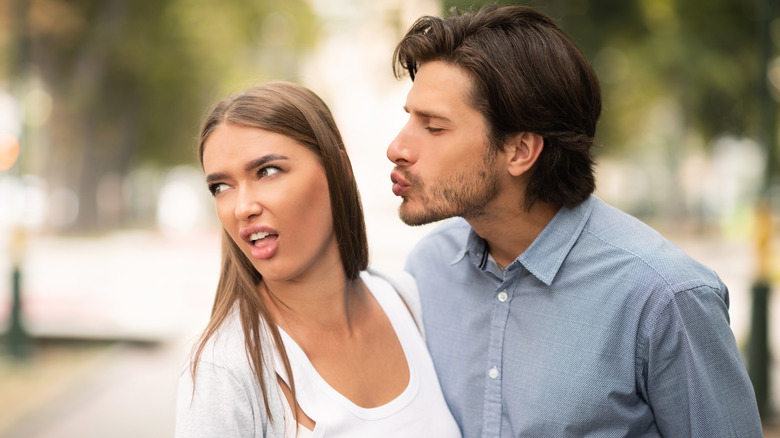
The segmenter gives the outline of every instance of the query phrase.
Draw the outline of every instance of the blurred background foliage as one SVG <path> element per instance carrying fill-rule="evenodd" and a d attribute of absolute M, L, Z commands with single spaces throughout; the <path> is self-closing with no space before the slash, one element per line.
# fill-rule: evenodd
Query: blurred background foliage
<path fill-rule="evenodd" d="M 75 232 L 147 225 L 155 206 L 139 198 L 153 198 L 149 170 L 193 162 L 194 137 L 205 109 L 218 98 L 254 82 L 274 79 L 300 81 L 300 64 L 318 50 L 324 21 L 345 15 L 335 9 L 349 9 L 368 14 L 378 11 L 355 0 L 253 0 L 0 0 L 0 89 L 5 89 L 24 108 L 22 172 L 40 175 L 50 188 L 65 188 L 74 196 L 52 196 L 51 210 L 73 211 L 73 219 L 54 221 L 48 229 Z M 500 3 L 527 4 L 548 13 L 579 44 L 601 78 L 605 105 L 599 129 L 600 196 L 641 217 L 670 217 L 705 224 L 743 215 L 763 189 L 762 170 L 768 156 L 766 145 L 776 143 L 776 100 L 780 93 L 780 64 L 775 57 L 780 37 L 774 0 L 532 0 Z M 474 0 L 447 0 L 439 4 L 442 12 L 454 7 L 467 10 L 490 2 Z M 412 22 L 397 15 L 386 17 L 398 39 Z M 725 187 L 714 179 L 725 165 L 737 183 Z M 376 69 L 360 58 L 331 68 Z M 761 34 L 769 13 L 770 31 Z M 775 96 L 768 107 L 762 93 Z M 739 163 L 731 163 L 732 155 L 742 157 Z"/>
<path fill-rule="evenodd" d="M 676 116 L 684 118 L 677 123 L 698 132 L 705 140 L 726 133 L 741 135 L 756 131 L 757 110 L 755 100 L 758 83 L 766 76 L 759 71 L 759 50 L 760 0 L 716 0 L 696 1 L 674 0 L 539 0 L 513 3 L 531 5 L 551 16 L 577 43 L 597 70 L 604 92 L 605 109 L 600 127 L 600 137 L 611 153 L 621 152 L 647 118 L 647 112 L 654 102 L 673 99 L 680 105 Z M 448 0 L 446 6 L 467 10 L 476 5 L 493 3 L 488 1 Z"/>
<path fill-rule="evenodd" d="M 607 173 L 616 161 L 622 162 L 624 175 L 601 180 L 604 197 L 619 190 L 608 185 L 634 184 L 635 189 L 616 193 L 612 202 L 640 217 L 693 222 L 699 227 L 711 225 L 745 229 L 753 204 L 766 188 L 763 171 L 767 158 L 775 168 L 774 150 L 777 142 L 776 102 L 780 92 L 780 73 L 776 56 L 780 35 L 776 0 L 539 0 L 513 3 L 531 5 L 550 15 L 582 49 L 598 73 L 602 87 L 604 107 L 597 135 L 601 147 L 595 150 L 605 164 L 601 173 Z M 492 2 L 482 1 L 446 0 L 446 7 L 465 10 Z M 738 157 L 722 177 L 731 180 L 727 184 L 711 181 L 734 156 Z M 767 104 L 770 92 L 774 98 Z"/>
<path fill-rule="evenodd" d="M 140 166 L 163 167 L 193 162 L 194 141 L 205 106 L 231 91 L 225 87 L 246 80 L 295 79 L 298 59 L 312 47 L 316 36 L 316 23 L 309 5 L 301 0 L 290 0 L 282 2 L 239 0 L 0 0 L 0 79 L 27 108 L 23 147 L 31 148 L 22 155 L 24 171 L 45 175 L 49 187 L 68 186 L 78 194 L 78 214 L 66 228 L 81 231 L 118 226 L 134 217 L 128 211 L 100 223 L 97 188 L 110 186 L 105 178 L 121 178 Z M 39 123 L 28 119 L 34 112 L 44 112 Z M 122 194 L 118 188 L 102 198 L 108 200 Z"/>

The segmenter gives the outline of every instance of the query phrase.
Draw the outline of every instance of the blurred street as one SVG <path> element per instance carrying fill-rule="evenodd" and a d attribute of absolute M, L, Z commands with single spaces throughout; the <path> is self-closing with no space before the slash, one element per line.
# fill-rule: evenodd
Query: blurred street
<path fill-rule="evenodd" d="M 23 269 L 23 303 L 25 328 L 35 337 L 30 356 L 22 361 L 13 361 L 7 354 L 0 357 L 0 437 L 172 437 L 176 381 L 189 350 L 190 342 L 207 321 L 218 271 L 219 247 L 217 234 L 199 234 L 178 239 L 153 233 L 117 234 L 104 239 L 29 239 Z M 0 320 L 7 321 L 8 307 L 6 281 L 1 288 Z M 0 265 L 0 278 L 9 278 L 8 267 Z"/>
<path fill-rule="evenodd" d="M 25 269 L 25 308 L 29 307 L 28 326 L 33 333 L 47 340 L 38 342 L 27 362 L 14 362 L 0 355 L 0 437 L 11 438 L 169 437 L 173 435 L 176 381 L 193 341 L 207 320 L 218 267 L 218 238 L 216 234 L 201 234 L 184 239 L 141 233 L 129 235 L 118 235 L 99 240 L 31 239 L 28 246 Z M 749 245 L 715 238 L 701 239 L 670 235 L 671 240 L 718 271 L 731 290 L 732 327 L 741 348 L 745 346 L 749 328 L 751 298 L 749 292 L 754 252 Z M 372 242 L 374 261 L 400 266 L 404 254 L 416 239 L 403 243 L 391 236 L 415 236 L 406 227 L 389 220 L 382 229 L 397 227 L 397 233 L 387 232 Z M 772 396 L 776 407 L 780 402 L 780 365 L 774 363 Z M 770 335 L 772 352 L 780 352 L 780 325 L 775 324 Z M 780 300 L 773 291 L 771 315 L 780 315 Z M 778 432 L 767 429 L 766 437 L 780 436 Z M 140 300 L 128 306 L 130 295 Z M 75 275 L 82 281 L 64 281 Z M 72 290 L 73 284 L 80 284 L 83 290 Z M 110 306 L 113 301 L 125 310 Z M 67 283 L 71 290 L 60 290 Z"/>
<path fill-rule="evenodd" d="M 87 357 L 76 360 L 72 357 L 73 351 L 60 351 L 53 357 L 31 359 L 48 361 L 44 364 L 30 364 L 31 369 L 23 373 L 29 375 L 28 387 L 13 400 L 2 400 L 2 404 L 9 405 L 0 419 L 0 436 L 9 438 L 58 437 L 173 437 L 175 395 L 177 371 L 181 363 L 182 351 L 174 342 L 162 345 L 152 346 L 121 344 L 102 347 Z M 51 367 L 60 367 L 57 371 Z"/>

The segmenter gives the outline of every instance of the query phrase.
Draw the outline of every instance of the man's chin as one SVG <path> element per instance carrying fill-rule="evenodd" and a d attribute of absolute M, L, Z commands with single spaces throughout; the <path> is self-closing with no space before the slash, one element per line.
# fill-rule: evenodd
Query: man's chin
<path fill-rule="evenodd" d="M 398 212 L 401 221 L 410 226 L 419 226 L 428 224 L 448 218 L 451 216 L 441 217 L 433 212 L 423 209 L 415 209 L 406 201 L 404 201 L 399 208 Z"/>

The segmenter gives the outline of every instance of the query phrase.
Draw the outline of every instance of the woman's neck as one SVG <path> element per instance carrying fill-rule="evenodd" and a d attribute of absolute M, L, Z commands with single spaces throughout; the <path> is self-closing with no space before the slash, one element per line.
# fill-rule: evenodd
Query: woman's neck
<path fill-rule="evenodd" d="M 259 290 L 275 322 L 290 334 L 304 330 L 351 331 L 354 321 L 365 304 L 366 292 L 360 280 L 349 280 L 342 272 L 321 277 L 315 281 L 306 281 L 260 282 Z"/>

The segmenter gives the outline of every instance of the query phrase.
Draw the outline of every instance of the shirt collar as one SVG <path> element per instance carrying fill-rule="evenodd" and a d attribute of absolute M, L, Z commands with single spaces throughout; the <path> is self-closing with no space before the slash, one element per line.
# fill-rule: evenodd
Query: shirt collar
<path fill-rule="evenodd" d="M 579 237 L 590 216 L 595 198 L 592 196 L 573 208 L 562 207 L 531 245 L 512 264 L 519 263 L 533 275 L 548 286 L 552 283 L 564 260 Z M 472 263 L 480 269 L 484 269 L 488 256 L 486 242 L 471 228 L 464 246 L 451 263 L 453 265 L 460 262 L 467 254 Z"/>

